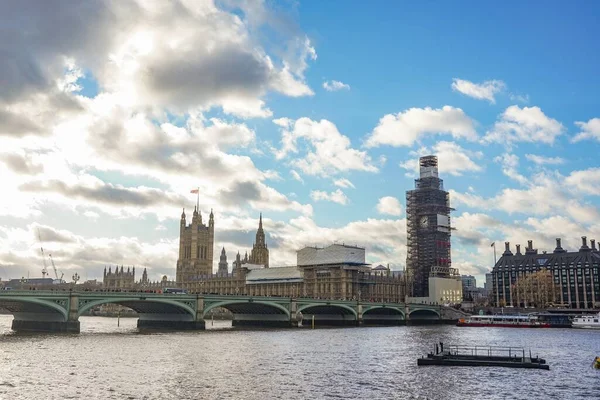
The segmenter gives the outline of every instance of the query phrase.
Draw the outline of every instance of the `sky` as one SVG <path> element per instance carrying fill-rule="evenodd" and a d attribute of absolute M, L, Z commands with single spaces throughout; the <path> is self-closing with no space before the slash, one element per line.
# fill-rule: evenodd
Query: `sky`
<path fill-rule="evenodd" d="M 405 195 L 415 184 L 418 156 L 436 154 L 453 209 L 452 264 L 463 274 L 476 275 L 479 287 L 494 261 L 493 242 L 501 253 L 504 241 L 525 246 L 529 239 L 541 251 L 552 251 L 558 236 L 567 250 L 577 250 L 583 236 L 600 239 L 600 42 L 600 4 L 594 1 L 562 2 L 414 2 L 310 1 L 111 1 L 77 2 L 55 0 L 45 1 L 0 2 L 0 183 L 0 278 L 39 277 L 48 253 L 68 281 L 75 272 L 84 280 L 101 278 L 105 266 L 124 265 L 147 269 L 151 280 L 175 276 L 181 210 L 191 215 L 197 200 L 205 220 L 212 209 L 215 215 L 215 255 L 224 247 L 229 261 L 251 249 L 261 211 L 272 267 L 296 264 L 296 251 L 307 245 L 325 246 L 337 242 L 366 247 L 367 262 L 403 270 L 406 259 Z M 199 187 L 199 199 L 189 191 Z"/>

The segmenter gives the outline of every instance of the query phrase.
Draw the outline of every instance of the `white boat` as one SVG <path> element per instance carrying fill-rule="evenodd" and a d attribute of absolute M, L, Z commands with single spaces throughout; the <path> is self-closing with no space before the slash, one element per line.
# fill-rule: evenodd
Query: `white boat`
<path fill-rule="evenodd" d="M 573 328 L 592 329 L 600 329 L 600 313 L 594 315 L 586 315 L 578 316 L 573 319 L 572 326 Z"/>

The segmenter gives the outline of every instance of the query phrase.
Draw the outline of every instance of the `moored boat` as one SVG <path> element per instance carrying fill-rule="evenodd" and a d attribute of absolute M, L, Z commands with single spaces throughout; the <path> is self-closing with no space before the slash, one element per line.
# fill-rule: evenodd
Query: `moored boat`
<path fill-rule="evenodd" d="M 573 328 L 588 329 L 600 329 L 600 313 L 593 315 L 584 315 L 578 316 L 573 319 L 572 326 Z"/>
<path fill-rule="evenodd" d="M 525 328 L 547 328 L 551 326 L 548 322 L 542 322 L 534 315 L 474 315 L 468 317 L 459 319 L 457 325 L 463 327 L 502 327 Z"/>
<path fill-rule="evenodd" d="M 531 357 L 531 351 L 527 357 L 524 348 L 485 346 L 487 347 L 475 346 L 446 346 L 445 352 L 442 342 L 439 347 L 435 345 L 435 351 L 417 360 L 417 365 L 422 366 L 476 366 L 542 369 L 548 370 L 549 366 L 544 359 L 537 357 Z"/>

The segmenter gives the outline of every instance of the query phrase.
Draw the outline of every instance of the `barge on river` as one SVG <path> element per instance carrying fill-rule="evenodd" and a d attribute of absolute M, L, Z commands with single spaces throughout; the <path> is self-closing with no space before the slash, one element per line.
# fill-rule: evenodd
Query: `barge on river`
<path fill-rule="evenodd" d="M 473 315 L 458 320 L 457 326 L 468 327 L 500 327 L 523 328 L 547 328 L 551 326 L 550 323 L 544 321 L 540 321 L 537 316 L 533 315 Z"/>
<path fill-rule="evenodd" d="M 440 345 L 435 344 L 435 351 L 422 358 L 417 359 L 418 366 L 429 366 L 433 365 L 446 366 L 463 366 L 496 367 L 523 368 L 549 370 L 549 366 L 544 359 L 537 357 L 531 357 L 531 351 L 527 357 L 524 348 L 509 347 L 481 346 L 447 346 L 445 350 L 442 342 Z"/>

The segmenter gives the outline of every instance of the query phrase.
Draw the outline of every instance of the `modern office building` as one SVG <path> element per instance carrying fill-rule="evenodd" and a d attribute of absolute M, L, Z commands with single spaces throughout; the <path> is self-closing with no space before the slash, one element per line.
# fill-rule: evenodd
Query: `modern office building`
<path fill-rule="evenodd" d="M 472 300 L 477 297 L 479 297 L 479 291 L 476 285 L 476 278 L 471 275 L 461 275 L 462 288 L 463 300 Z"/>
<path fill-rule="evenodd" d="M 539 253 L 530 239 L 524 253 L 521 252 L 520 245 L 516 245 L 516 253 L 512 253 L 509 242 L 505 242 L 505 251 L 494 267 L 492 273 L 492 290 L 496 305 L 500 306 L 509 305 L 520 306 L 523 301 L 523 295 L 527 301 L 528 295 L 532 297 L 533 293 L 520 293 L 518 297 L 513 293 L 519 281 L 536 272 L 546 270 L 551 274 L 553 284 L 545 285 L 542 289 L 548 291 L 548 297 L 552 299 L 552 303 L 566 305 L 572 308 L 592 308 L 600 305 L 600 284 L 599 280 L 600 252 L 596 245 L 595 240 L 591 240 L 589 247 L 585 235 L 580 248 L 576 251 L 567 251 L 561 247 L 561 238 L 556 238 L 556 248 L 550 253 L 545 252 Z"/>
<path fill-rule="evenodd" d="M 415 181 L 415 189 L 408 191 L 406 196 L 407 232 L 407 271 L 409 282 L 410 297 L 422 298 L 429 297 L 429 277 L 445 278 L 456 275 L 458 271 L 451 269 L 451 233 L 450 212 L 454 209 L 450 208 L 449 193 L 444 190 L 443 180 L 439 178 L 438 169 L 438 161 L 436 156 L 427 156 L 419 158 L 420 176 Z"/>

